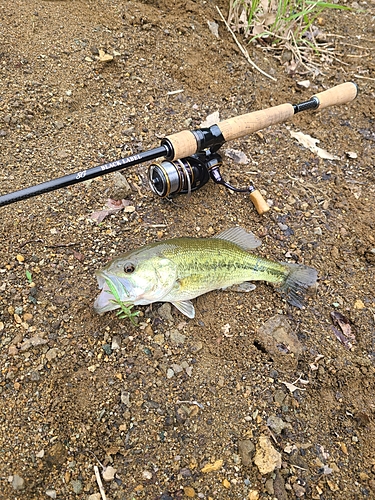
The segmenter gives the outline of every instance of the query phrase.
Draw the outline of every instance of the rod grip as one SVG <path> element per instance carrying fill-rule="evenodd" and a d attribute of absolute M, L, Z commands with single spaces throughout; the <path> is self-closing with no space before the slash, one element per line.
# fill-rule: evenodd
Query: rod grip
<path fill-rule="evenodd" d="M 336 86 L 314 95 L 313 97 L 317 98 L 319 101 L 319 105 L 317 109 L 323 109 L 327 107 L 337 105 L 344 104 L 350 102 L 355 99 L 358 93 L 358 88 L 356 84 L 352 82 L 347 82 Z"/>
<path fill-rule="evenodd" d="M 293 117 L 294 111 L 292 104 L 287 103 L 277 106 L 245 114 L 222 121 L 217 124 L 226 142 L 235 139 L 242 137 L 275 124 L 283 122 Z M 172 160 L 178 159 L 193 155 L 197 152 L 197 142 L 193 133 L 187 130 L 167 136 L 166 138 L 173 148 L 174 156 Z"/>
<path fill-rule="evenodd" d="M 217 124 L 225 140 L 228 141 L 242 137 L 275 124 L 284 122 L 293 117 L 294 113 L 294 109 L 292 104 L 286 103 L 277 106 L 245 114 L 222 121 Z"/>
<path fill-rule="evenodd" d="M 259 215 L 261 215 L 269 211 L 271 209 L 270 208 L 266 201 L 263 197 L 259 190 L 256 189 L 250 193 L 250 198 L 256 209 Z"/>

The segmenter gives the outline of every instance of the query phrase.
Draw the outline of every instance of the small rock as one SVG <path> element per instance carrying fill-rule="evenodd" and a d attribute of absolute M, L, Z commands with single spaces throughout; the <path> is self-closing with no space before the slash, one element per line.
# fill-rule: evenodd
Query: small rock
<path fill-rule="evenodd" d="M 266 436 L 260 436 L 258 445 L 256 449 L 256 453 L 254 458 L 254 462 L 257 466 L 261 474 L 267 474 L 274 471 L 276 467 L 277 468 L 281 468 L 281 455 L 272 445 L 270 439 Z"/>
<path fill-rule="evenodd" d="M 267 425 L 276 435 L 280 435 L 283 430 L 286 429 L 292 429 L 292 427 L 290 423 L 288 423 L 284 422 L 281 418 L 274 415 L 271 415 L 267 420 Z"/>
<path fill-rule="evenodd" d="M 153 476 L 152 473 L 152 472 L 146 470 L 142 472 L 142 478 L 145 480 L 151 480 Z"/>
<path fill-rule="evenodd" d="M 108 356 L 112 354 L 112 349 L 110 344 L 104 344 L 103 343 L 102 348 L 104 351 Z"/>
<path fill-rule="evenodd" d="M 24 479 L 17 474 L 16 473 L 13 477 L 12 482 L 12 486 L 14 490 L 23 490 L 25 487 L 25 483 Z"/>
<path fill-rule="evenodd" d="M 184 493 L 186 497 L 190 498 L 194 498 L 196 495 L 196 494 L 195 490 L 191 487 L 184 487 Z"/>
<path fill-rule="evenodd" d="M 21 344 L 20 349 L 22 351 L 26 351 L 32 347 L 43 345 L 47 343 L 49 339 L 45 339 L 36 335 L 34 337 L 27 339 Z"/>
<path fill-rule="evenodd" d="M 222 483 L 225 488 L 229 489 L 230 487 L 231 486 L 229 481 L 225 478 L 224 479 Z"/>
<path fill-rule="evenodd" d="M 129 392 L 125 390 L 121 390 L 121 402 L 124 404 L 128 407 L 130 407 L 130 394 Z"/>
<path fill-rule="evenodd" d="M 184 344 L 186 337 L 187 336 L 181 333 L 176 329 L 170 331 L 170 341 L 176 345 L 180 345 Z"/>
<path fill-rule="evenodd" d="M 265 489 L 269 495 L 274 496 L 274 482 L 272 478 L 269 478 L 265 483 Z"/>
<path fill-rule="evenodd" d="M 58 353 L 58 348 L 52 348 L 47 351 L 46 355 L 45 355 L 48 361 L 51 361 L 57 357 Z"/>
<path fill-rule="evenodd" d="M 255 447 L 254 443 L 250 440 L 248 439 L 244 439 L 246 440 L 240 440 L 238 443 L 238 449 L 240 457 L 241 457 L 242 463 L 244 466 L 248 466 L 251 464 L 253 457 L 255 453 Z"/>
<path fill-rule="evenodd" d="M 209 27 L 209 29 L 214 36 L 218 39 L 219 39 L 219 35 L 218 30 L 219 26 L 215 21 L 211 21 L 207 20 L 207 23 Z"/>
<path fill-rule="evenodd" d="M 102 473 L 102 478 L 103 476 L 104 481 L 111 481 L 114 479 L 117 469 L 116 469 L 111 466 L 109 466 L 105 468 Z"/>
<path fill-rule="evenodd" d="M 203 347 L 203 343 L 199 341 L 195 342 L 196 343 L 191 344 L 189 348 L 190 352 L 194 353 L 198 353 Z"/>
<path fill-rule="evenodd" d="M 300 87 L 307 89 L 309 88 L 311 83 L 310 80 L 305 80 L 297 82 L 297 85 Z"/>
<path fill-rule="evenodd" d="M 362 300 L 358 299 L 357 299 L 354 304 L 354 308 L 360 310 L 365 308 L 365 306 Z"/>
<path fill-rule="evenodd" d="M 81 493 L 81 492 L 83 488 L 82 482 L 79 480 L 72 480 L 71 483 L 72 488 L 74 492 L 74 493 L 78 494 Z"/>
<path fill-rule="evenodd" d="M 125 176 L 121 173 L 119 172 L 115 172 L 111 175 L 113 175 L 114 181 L 113 191 L 112 191 L 110 196 L 112 199 L 119 200 L 123 199 L 127 197 L 131 191 L 131 187 Z"/>
<path fill-rule="evenodd" d="M 120 349 L 121 345 L 121 338 L 118 336 L 114 336 L 112 339 L 111 345 L 111 349 L 113 350 L 117 350 Z"/>
<path fill-rule="evenodd" d="M 160 345 L 160 346 L 164 344 L 165 340 L 165 338 L 164 334 L 157 334 L 153 337 L 153 341 L 157 344 Z"/>
<path fill-rule="evenodd" d="M 13 345 L 8 348 L 8 354 L 12 356 L 16 355 L 17 353 L 18 355 L 18 350 L 16 346 Z"/>
<path fill-rule="evenodd" d="M 225 154 L 234 161 L 234 163 L 240 164 L 244 164 L 244 165 L 248 164 L 250 160 L 249 159 L 246 155 L 246 154 L 241 151 L 232 149 L 225 149 Z"/>
<path fill-rule="evenodd" d="M 172 368 L 168 368 L 167 373 L 166 375 L 168 379 L 171 379 L 174 375 L 174 370 Z"/>
<path fill-rule="evenodd" d="M 173 317 L 171 313 L 171 304 L 167 302 L 165 302 L 158 310 L 158 314 L 162 320 L 163 319 L 164 319 L 170 322 L 174 322 Z"/>
<path fill-rule="evenodd" d="M 293 485 L 293 489 L 295 493 L 296 497 L 300 498 L 304 496 L 306 491 L 305 488 L 304 488 L 296 482 Z"/>
<path fill-rule="evenodd" d="M 207 473 L 215 471 L 220 470 L 223 465 L 223 460 L 219 459 L 220 460 L 217 460 L 213 463 L 209 463 L 204 466 L 201 470 L 202 473 Z"/>
<path fill-rule="evenodd" d="M 105 52 L 104 50 L 100 49 L 99 50 L 99 54 L 98 58 L 100 62 L 109 62 L 113 60 L 113 56 Z"/>
<path fill-rule="evenodd" d="M 303 350 L 302 346 L 296 334 L 292 331 L 290 323 L 284 315 L 275 315 L 265 322 L 258 330 L 256 334 L 256 339 L 265 350 L 275 359 L 289 364 L 292 368 L 297 365 L 299 356 L 300 356 Z"/>
<path fill-rule="evenodd" d="M 101 494 L 99 493 L 94 493 L 96 494 L 91 494 L 88 498 L 87 500 L 101 500 L 102 498 Z"/>
<path fill-rule="evenodd" d="M 273 496 L 279 500 L 288 500 L 289 496 L 285 488 L 285 482 L 283 476 L 278 472 L 276 472 L 276 475 L 273 482 L 274 494 Z"/>
<path fill-rule="evenodd" d="M 50 449 L 47 453 L 45 458 L 48 465 L 62 466 L 66 460 L 67 456 L 67 450 L 63 443 L 59 442 L 56 442 Z"/>
<path fill-rule="evenodd" d="M 46 491 L 46 495 L 51 498 L 54 499 L 55 499 L 57 498 L 57 494 L 55 490 L 51 489 L 47 490 Z"/>

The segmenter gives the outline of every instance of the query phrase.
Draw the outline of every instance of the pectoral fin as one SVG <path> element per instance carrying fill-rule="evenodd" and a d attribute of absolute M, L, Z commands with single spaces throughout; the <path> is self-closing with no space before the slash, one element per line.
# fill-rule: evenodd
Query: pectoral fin
<path fill-rule="evenodd" d="M 186 300 L 184 301 L 176 301 L 171 303 L 182 313 L 191 319 L 195 317 L 195 309 L 191 301 L 190 300 Z"/>

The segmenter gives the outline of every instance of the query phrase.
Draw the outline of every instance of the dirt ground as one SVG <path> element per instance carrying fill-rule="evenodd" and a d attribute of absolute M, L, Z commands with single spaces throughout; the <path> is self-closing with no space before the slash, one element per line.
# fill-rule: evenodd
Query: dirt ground
<path fill-rule="evenodd" d="M 131 187 L 126 193 L 114 173 L 1 208 L 0 255 L 0 499 L 207 499 L 346 499 L 375 498 L 375 308 L 374 287 L 375 241 L 374 196 L 375 130 L 374 1 L 353 3 L 353 11 L 323 13 L 320 28 L 332 42 L 331 56 L 323 53 L 318 74 L 295 71 L 261 47 L 248 46 L 250 58 L 277 82 L 257 72 L 244 58 L 210 0 L 128 2 L 117 0 L 12 0 L 0 4 L 0 136 L 1 146 L 0 195 L 156 147 L 165 135 L 198 127 L 208 114 L 218 111 L 222 119 L 280 104 L 302 102 L 318 92 L 347 81 L 357 82 L 360 95 L 351 103 L 296 115 L 293 120 L 223 145 L 223 177 L 240 188 L 253 182 L 273 207 L 265 216 L 258 215 L 246 194 L 233 193 L 211 182 L 188 198 L 181 195 L 172 202 L 153 196 L 147 181 L 147 165 L 142 164 L 123 171 Z M 302 310 L 289 306 L 275 289 L 261 282 L 251 294 L 217 291 L 195 299 L 196 317 L 191 321 L 169 306 L 142 307 L 139 328 L 111 313 L 98 317 L 92 307 L 98 291 L 95 272 L 114 256 L 152 241 L 179 236 L 210 236 L 237 224 L 252 231 L 264 241 L 258 253 L 275 260 L 305 263 L 318 269 L 319 282 Z M 300 131 L 321 140 L 319 145 L 338 159 L 324 160 L 291 137 L 290 131 Z M 109 199 L 127 199 L 129 206 L 97 223 L 89 216 L 104 208 Z M 341 313 L 347 321 L 342 330 L 355 336 L 351 346 L 339 341 L 340 326 L 333 324 L 332 311 Z M 248 164 L 237 163 L 224 154 L 229 147 L 247 154 Z M 219 23 L 219 39 L 210 31 L 207 21 Z M 105 492 L 100 492 L 93 466 L 101 473 Z M 226 17 L 229 5 L 221 0 L 218 5 Z M 114 57 L 110 62 L 102 61 L 104 53 Z M 310 79 L 309 89 L 297 83 Z"/>

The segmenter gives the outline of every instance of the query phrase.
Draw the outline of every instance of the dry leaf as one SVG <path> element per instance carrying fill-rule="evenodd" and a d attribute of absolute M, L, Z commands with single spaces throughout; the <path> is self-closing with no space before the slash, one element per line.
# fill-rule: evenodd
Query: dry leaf
<path fill-rule="evenodd" d="M 106 204 L 108 208 L 100 211 L 95 212 L 90 215 L 90 218 L 94 220 L 99 223 L 103 221 L 107 216 L 115 213 L 125 208 L 130 206 L 130 202 L 127 200 L 115 200 L 109 199 Z"/>
<path fill-rule="evenodd" d="M 323 159 L 329 159 L 331 160 L 338 159 L 340 158 L 331 154 L 327 151 L 323 149 L 318 147 L 316 144 L 320 142 L 319 140 L 307 134 L 303 134 L 302 132 L 295 132 L 291 130 L 290 131 L 291 136 L 297 140 L 301 144 L 308 149 L 316 154 Z"/>
<path fill-rule="evenodd" d="M 200 127 L 205 128 L 211 127 L 213 125 L 217 124 L 220 120 L 219 115 L 219 111 L 216 111 L 211 114 L 207 115 L 206 119 L 200 124 Z"/>

